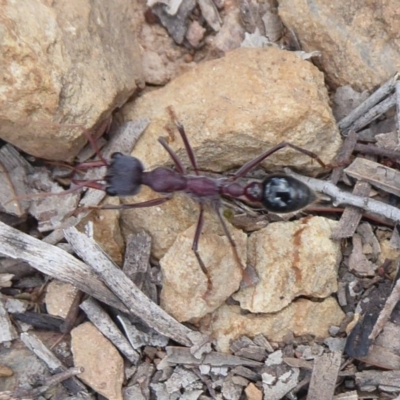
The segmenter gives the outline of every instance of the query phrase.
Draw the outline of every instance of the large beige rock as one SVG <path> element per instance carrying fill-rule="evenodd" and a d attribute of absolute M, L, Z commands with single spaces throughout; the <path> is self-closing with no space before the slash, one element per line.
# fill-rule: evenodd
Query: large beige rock
<path fill-rule="evenodd" d="M 252 234 L 248 242 L 248 261 L 257 271 L 260 281 L 256 286 L 245 288 L 233 296 L 235 300 L 240 302 L 241 307 L 255 313 L 271 313 L 280 311 L 291 303 L 296 297 L 305 296 L 312 298 L 325 298 L 337 291 L 337 273 L 341 256 L 340 244 L 330 239 L 331 233 L 337 222 L 321 217 L 306 217 L 296 221 L 271 223 L 265 228 Z"/>
<path fill-rule="evenodd" d="M 140 159 L 148 169 L 163 165 L 172 165 L 169 155 L 157 141 L 158 136 L 166 136 L 169 143 L 188 166 L 188 161 L 181 139 L 165 108 L 173 105 L 178 118 L 184 126 L 189 140 L 196 154 L 199 167 L 219 171 L 236 168 L 280 142 L 287 140 L 316 153 L 327 163 L 332 161 L 341 142 L 331 111 L 322 73 L 309 62 L 302 60 L 292 53 L 274 48 L 262 49 L 240 49 L 227 53 L 225 57 L 205 63 L 177 78 L 164 88 L 146 94 L 131 104 L 127 104 L 123 110 L 125 118 L 149 117 L 152 122 L 139 140 L 132 154 Z M 135 231 L 146 230 L 153 238 L 153 254 L 160 258 L 171 245 L 180 231 L 184 231 L 197 220 L 196 204 L 178 197 L 159 207 L 131 210 L 123 213 L 123 219 L 128 228 Z M 320 169 L 316 162 L 312 162 L 308 156 L 292 150 L 284 149 L 269 158 L 262 165 L 272 169 L 288 166 L 314 171 Z M 122 201 L 127 202 L 145 201 L 160 195 L 144 189 L 140 195 Z M 167 133 L 165 125 L 170 125 L 173 133 Z"/>
<path fill-rule="evenodd" d="M 86 322 L 71 330 L 71 345 L 74 361 L 74 366 L 84 368 L 84 372 L 79 375 L 79 378 L 94 390 L 106 398 L 116 400 L 122 400 L 122 385 L 124 378 L 124 366 L 123 359 L 112 343 L 103 336 L 92 323 Z"/>
<path fill-rule="evenodd" d="M 2 41 L 2 50 L 0 58 L 1 79 L 0 84 L 0 137 L 33 155 L 49 159 L 71 160 L 85 143 L 81 128 L 61 128 L 58 124 L 80 124 L 90 129 L 110 115 L 114 109 L 121 106 L 142 83 L 140 54 L 135 39 L 132 17 L 134 5 L 123 0 L 108 2 L 92 2 L 85 0 L 47 2 L 34 0 L 26 2 L 7 2 L 0 5 Z"/>
<path fill-rule="evenodd" d="M 292 333 L 296 336 L 307 335 L 312 335 L 322 338 L 329 336 L 328 330 L 331 325 L 339 325 L 345 316 L 334 298 L 330 297 L 320 302 L 315 302 L 305 299 L 298 299 L 279 313 L 267 314 L 243 314 L 239 306 L 231 306 L 225 305 L 219 308 L 212 314 L 203 318 L 200 324 L 200 330 L 204 333 L 210 334 L 216 341 L 218 351 L 229 352 L 229 345 L 231 341 L 236 339 L 243 335 L 251 337 L 262 334 L 272 341 L 282 341 L 287 334 Z"/>
<path fill-rule="evenodd" d="M 395 0 L 387 0 L 383 4 L 380 0 L 348 2 L 329 2 L 322 0 L 318 0 L 311 3 L 300 0 L 281 0 L 279 4 L 279 13 L 285 25 L 294 31 L 302 46 L 303 50 L 310 51 L 319 50 L 322 54 L 318 62 L 326 74 L 327 82 L 336 87 L 349 84 L 355 89 L 360 90 L 371 89 L 389 79 L 400 68 L 400 55 L 399 51 L 400 39 L 398 34 L 399 28 L 399 3 Z"/>
<path fill-rule="evenodd" d="M 293 53 L 274 48 L 258 49 L 241 48 L 228 53 L 222 58 L 204 63 L 177 78 L 161 89 L 147 93 L 133 103 L 128 103 L 123 109 L 124 117 L 129 120 L 147 116 L 152 122 L 137 143 L 134 153 L 149 169 L 164 163 L 171 165 L 169 156 L 157 141 L 159 136 L 168 136 L 169 143 L 188 164 L 182 141 L 165 108 L 172 105 L 185 128 L 191 144 L 195 151 L 200 167 L 220 171 L 238 167 L 279 142 L 286 140 L 315 152 L 328 163 L 333 159 L 340 144 L 340 137 L 331 112 L 323 74 L 309 62 L 301 60 Z M 311 170 L 319 167 L 309 157 L 292 150 L 284 150 L 269 158 L 262 164 L 267 167 L 290 166 Z M 173 136 L 166 133 L 166 124 L 173 128 Z"/>
<path fill-rule="evenodd" d="M 215 224 L 208 224 L 200 238 L 199 245 L 199 253 L 210 277 L 211 287 L 209 287 L 207 277 L 203 272 L 192 249 L 192 245 L 196 226 L 194 225 L 185 231 L 179 234 L 175 242 L 160 261 L 163 278 L 163 286 L 160 298 L 162 307 L 171 315 L 179 321 L 185 321 L 198 319 L 218 308 L 233 293 L 237 291 L 242 280 L 242 270 L 241 266 L 234 256 L 233 250 L 226 236 L 222 236 L 220 230 Z M 230 226 L 230 232 L 236 244 L 239 257 L 243 266 L 246 266 L 246 249 L 247 235 L 240 231 Z"/>

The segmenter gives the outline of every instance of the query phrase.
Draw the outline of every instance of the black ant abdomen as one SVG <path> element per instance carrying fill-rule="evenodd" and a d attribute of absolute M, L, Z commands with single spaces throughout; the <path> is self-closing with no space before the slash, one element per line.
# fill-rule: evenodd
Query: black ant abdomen
<path fill-rule="evenodd" d="M 269 176 L 261 183 L 262 191 L 260 202 L 269 211 L 277 213 L 286 213 L 296 211 L 301 209 L 313 202 L 316 198 L 314 192 L 304 183 L 292 177 L 281 174 L 274 174 Z"/>

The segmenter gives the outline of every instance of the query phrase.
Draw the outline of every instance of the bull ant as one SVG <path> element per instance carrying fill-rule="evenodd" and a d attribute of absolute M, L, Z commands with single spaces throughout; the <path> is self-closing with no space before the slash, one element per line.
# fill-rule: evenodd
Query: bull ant
<path fill-rule="evenodd" d="M 204 203 L 209 202 L 215 211 L 232 248 L 236 260 L 241 266 L 245 283 L 250 284 L 250 279 L 240 261 L 234 241 L 230 234 L 225 221 L 221 213 L 221 196 L 236 199 L 240 199 L 261 205 L 267 210 L 277 213 L 286 213 L 296 211 L 306 206 L 315 200 L 315 195 L 307 185 L 292 177 L 281 174 L 270 174 L 261 182 L 252 182 L 244 186 L 236 182 L 255 168 L 265 159 L 279 150 L 288 147 L 305 154 L 316 160 L 322 167 L 326 167 L 319 157 L 311 152 L 287 142 L 282 142 L 261 154 L 241 167 L 233 176 L 214 178 L 206 176 L 200 174 L 195 154 L 189 142 L 183 126 L 177 119 L 173 110 L 170 106 L 168 110 L 179 132 L 194 173 L 188 173 L 182 162 L 163 137 L 158 138 L 159 142 L 168 153 L 175 166 L 175 170 L 164 167 L 158 167 L 153 170 L 145 171 L 142 162 L 137 158 L 117 152 L 112 155 L 110 161 L 103 159 L 88 164 L 92 166 L 107 166 L 107 172 L 102 183 L 95 181 L 84 181 L 74 180 L 80 187 L 84 186 L 105 191 L 109 196 L 132 196 L 137 194 L 140 190 L 141 185 L 146 185 L 156 192 L 167 196 L 143 202 L 132 204 L 125 204 L 117 206 L 107 205 L 100 208 L 105 209 L 125 209 L 149 207 L 160 205 L 171 199 L 174 192 L 183 192 L 196 199 L 199 205 L 199 216 L 192 246 L 193 251 L 203 272 L 207 276 L 209 290 L 211 285 L 207 271 L 198 251 L 198 245 L 204 222 Z"/>

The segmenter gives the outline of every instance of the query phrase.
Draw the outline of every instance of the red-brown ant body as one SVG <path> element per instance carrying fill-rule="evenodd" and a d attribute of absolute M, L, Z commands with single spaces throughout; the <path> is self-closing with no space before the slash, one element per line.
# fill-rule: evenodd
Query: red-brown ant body
<path fill-rule="evenodd" d="M 95 166 L 107 166 L 107 172 L 104 178 L 104 184 L 94 181 L 74 181 L 80 185 L 105 191 L 110 196 L 131 196 L 137 194 L 140 190 L 141 185 L 146 185 L 156 192 L 167 196 L 135 204 L 125 204 L 117 206 L 104 206 L 105 209 L 124 209 L 148 207 L 159 205 L 171 199 L 174 192 L 183 192 L 198 200 L 200 211 L 192 247 L 204 273 L 207 275 L 207 271 L 198 252 L 198 244 L 204 221 L 204 203 L 209 202 L 215 210 L 227 237 L 232 246 L 236 260 L 240 263 L 235 244 L 230 234 L 225 221 L 221 214 L 221 196 L 245 200 L 262 205 L 265 209 L 277 213 L 286 213 L 296 211 L 308 205 L 315 199 L 315 195 L 308 186 L 294 178 L 281 174 L 272 174 L 268 176 L 261 182 L 252 182 L 244 186 L 236 182 L 255 168 L 266 158 L 282 148 L 289 147 L 306 154 L 317 161 L 324 168 L 324 163 L 313 153 L 287 142 L 280 143 L 244 165 L 230 177 L 222 177 L 216 178 L 200 175 L 195 155 L 182 125 L 178 122 L 172 109 L 168 110 L 177 127 L 183 142 L 194 173 L 190 175 L 177 155 L 164 138 L 158 138 L 159 142 L 169 154 L 175 165 L 175 170 L 164 167 L 159 167 L 146 172 L 143 165 L 139 159 L 120 153 L 113 153 L 110 163 L 103 159 L 90 165 Z"/>

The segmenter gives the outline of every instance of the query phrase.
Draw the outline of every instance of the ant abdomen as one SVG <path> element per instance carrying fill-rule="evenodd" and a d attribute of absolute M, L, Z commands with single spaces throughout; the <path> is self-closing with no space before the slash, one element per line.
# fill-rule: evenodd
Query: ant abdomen
<path fill-rule="evenodd" d="M 142 178 L 144 167 L 142 163 L 137 158 L 117 152 L 117 153 L 112 154 L 110 164 L 107 170 L 107 175 L 105 176 L 106 186 L 105 190 L 108 195 L 113 196 L 131 196 L 139 193 L 142 182 Z"/>
<path fill-rule="evenodd" d="M 267 210 L 277 213 L 286 213 L 296 211 L 301 209 L 308 205 L 316 199 L 314 192 L 304 183 L 292 177 L 282 174 L 273 174 L 264 179 L 261 185 L 262 189 L 262 193 L 260 201 Z"/>

